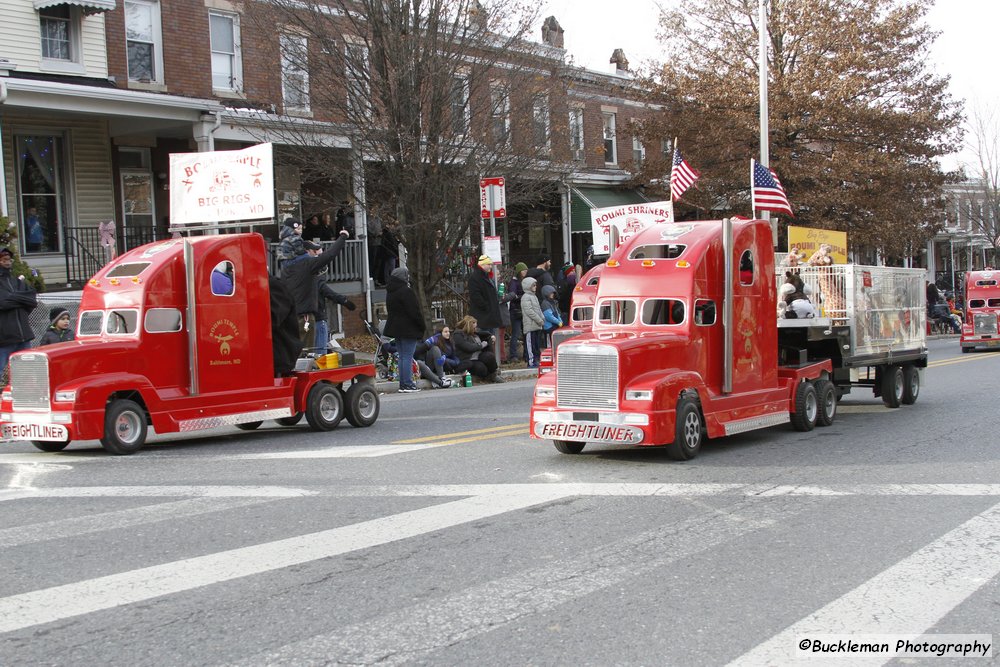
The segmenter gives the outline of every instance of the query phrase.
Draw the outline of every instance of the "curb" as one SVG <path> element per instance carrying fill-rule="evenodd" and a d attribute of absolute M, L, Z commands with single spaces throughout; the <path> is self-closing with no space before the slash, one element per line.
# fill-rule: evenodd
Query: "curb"
<path fill-rule="evenodd" d="M 507 382 L 523 380 L 535 380 L 538 375 L 538 368 L 501 369 L 501 374 Z M 398 381 L 376 381 L 376 390 L 381 394 L 393 394 L 398 393 L 399 387 Z M 420 379 L 415 382 L 420 389 L 434 392 L 445 391 L 431 385 L 430 380 Z M 452 374 L 445 376 L 452 380 L 452 387 L 466 388 L 462 385 L 463 375 Z M 474 386 L 497 386 L 493 383 L 487 382 L 474 378 Z"/>

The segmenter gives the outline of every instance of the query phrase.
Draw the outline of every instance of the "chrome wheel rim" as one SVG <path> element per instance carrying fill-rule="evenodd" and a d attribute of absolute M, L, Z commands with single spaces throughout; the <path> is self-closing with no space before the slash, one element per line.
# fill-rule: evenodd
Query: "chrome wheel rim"
<path fill-rule="evenodd" d="M 701 435 L 701 426 L 698 414 L 693 410 L 688 412 L 685 416 L 683 424 L 683 433 L 685 445 L 690 449 L 694 448 L 699 444 Z"/>
<path fill-rule="evenodd" d="M 836 390 L 831 391 L 827 391 L 824 400 L 824 413 L 828 419 L 832 419 L 835 415 L 837 406 L 836 395 Z"/>
<path fill-rule="evenodd" d="M 903 395 L 904 387 L 904 380 L 902 371 L 896 371 L 894 379 L 894 393 L 896 399 L 901 399 Z"/>
<path fill-rule="evenodd" d="M 365 420 L 371 419 L 374 415 L 376 408 L 376 398 L 373 392 L 365 390 L 361 393 L 358 400 L 358 413 L 360 417 Z"/>
<path fill-rule="evenodd" d="M 818 415 L 818 401 L 815 392 L 810 392 L 806 398 L 805 415 L 809 422 L 815 422 Z"/>
<path fill-rule="evenodd" d="M 336 420 L 340 413 L 339 404 L 335 395 L 331 393 L 325 393 L 320 400 L 319 412 L 323 419 L 328 422 L 332 422 Z"/>
<path fill-rule="evenodd" d="M 116 437 L 122 444 L 133 444 L 138 440 L 141 428 L 140 416 L 134 412 L 130 411 L 120 413 L 115 422 L 114 429 Z"/>

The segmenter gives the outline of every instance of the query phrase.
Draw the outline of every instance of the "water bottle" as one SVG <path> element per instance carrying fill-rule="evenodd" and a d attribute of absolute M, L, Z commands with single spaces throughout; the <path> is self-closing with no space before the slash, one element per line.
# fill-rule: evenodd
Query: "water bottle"
<path fill-rule="evenodd" d="M 501 282 L 498 287 L 498 294 L 501 300 L 502 300 L 505 294 L 505 285 Z"/>
<path fill-rule="evenodd" d="M 466 371 L 463 379 L 463 383 L 465 387 L 471 387 L 473 383 L 472 382 L 472 377 L 470 372 Z"/>

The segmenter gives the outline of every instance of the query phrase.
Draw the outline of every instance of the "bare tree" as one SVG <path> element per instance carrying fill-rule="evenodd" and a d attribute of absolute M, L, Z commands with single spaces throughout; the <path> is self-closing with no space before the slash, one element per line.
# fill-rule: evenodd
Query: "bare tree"
<path fill-rule="evenodd" d="M 298 166 L 308 179 L 349 184 L 352 172 L 351 157 L 322 138 L 333 130 L 350 139 L 354 158 L 363 158 L 368 208 L 397 229 L 408 251 L 407 262 L 415 289 L 429 318 L 431 290 L 443 279 L 441 257 L 461 240 L 479 238 L 479 176 L 508 176 L 508 199 L 528 204 L 554 186 L 565 167 L 551 157 L 552 107 L 561 98 L 558 70 L 562 65 L 551 50 L 526 38 L 537 17 L 529 2 L 485 0 L 248 0 L 244 6 L 244 18 L 270 37 L 282 60 L 283 115 L 278 128 L 285 146 L 281 154 Z M 311 119 L 303 120 L 306 105 Z"/>
<path fill-rule="evenodd" d="M 996 107 L 989 105 L 976 105 L 969 120 L 968 139 L 968 149 L 973 157 L 973 162 L 964 166 L 966 173 L 977 186 L 975 195 L 968 205 L 967 214 L 973 229 L 986 237 L 992 250 L 993 266 L 997 265 L 997 249 L 1000 244 L 1000 119 Z"/>
<path fill-rule="evenodd" d="M 848 231 L 851 245 L 878 248 L 884 256 L 900 258 L 932 236 L 942 216 L 944 176 L 934 158 L 954 152 L 961 143 L 961 106 L 947 94 L 947 79 L 928 71 L 929 47 L 936 35 L 923 21 L 931 0 L 768 0 L 766 25 L 769 59 L 769 137 L 771 166 L 778 172 L 796 212 L 795 224 Z M 685 158 L 702 171 L 702 179 L 684 200 L 704 209 L 749 214 L 749 159 L 758 153 L 758 0 L 704 0 L 664 14 L 661 29 L 668 60 L 654 81 L 658 98 L 668 109 L 657 124 L 647 123 L 650 139 L 679 137 Z M 651 163 L 649 176 L 661 176 L 670 166 Z"/>

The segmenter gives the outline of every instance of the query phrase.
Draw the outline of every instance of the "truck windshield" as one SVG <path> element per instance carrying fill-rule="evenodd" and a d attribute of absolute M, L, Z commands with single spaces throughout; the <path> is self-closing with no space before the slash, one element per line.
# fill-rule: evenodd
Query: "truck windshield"
<path fill-rule="evenodd" d="M 652 326 L 677 325 L 684 323 L 685 318 L 685 310 L 684 303 L 677 299 L 647 299 L 642 306 L 642 324 Z"/>
<path fill-rule="evenodd" d="M 130 335 L 136 333 L 138 326 L 138 310 L 110 310 L 108 314 L 105 332 L 110 335 Z"/>
<path fill-rule="evenodd" d="M 686 247 L 685 245 L 675 244 L 651 244 L 636 247 L 629 253 L 629 259 L 655 259 L 659 258 L 668 259 L 673 259 L 678 257 L 682 254 Z"/>
<path fill-rule="evenodd" d="M 634 323 L 636 318 L 637 306 L 636 302 L 632 300 L 622 299 L 606 299 L 600 303 L 598 311 L 598 323 L 606 325 L 629 325 Z"/>

